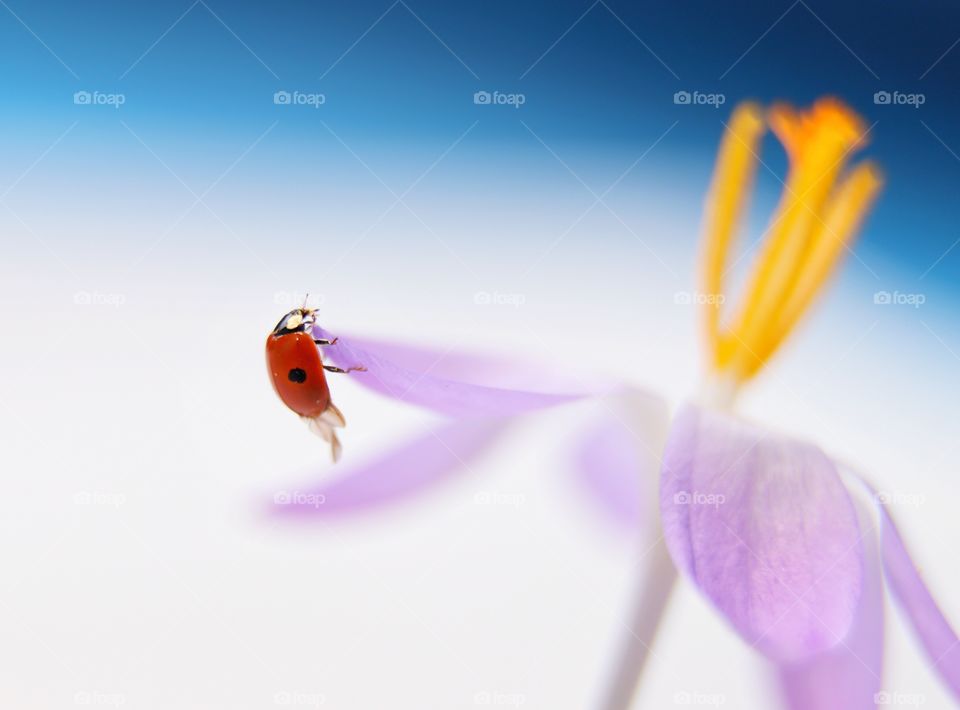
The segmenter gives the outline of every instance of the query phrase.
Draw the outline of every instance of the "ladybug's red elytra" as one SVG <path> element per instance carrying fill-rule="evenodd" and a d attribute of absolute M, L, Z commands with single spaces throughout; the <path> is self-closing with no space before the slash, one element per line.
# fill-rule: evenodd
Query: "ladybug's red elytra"
<path fill-rule="evenodd" d="M 285 405 L 308 423 L 310 429 L 330 444 L 333 461 L 340 460 L 341 446 L 334 429 L 345 427 L 345 421 L 341 412 L 331 401 L 325 371 L 340 373 L 366 370 L 361 365 L 346 369 L 324 364 L 320 354 L 320 347 L 336 344 L 336 337 L 332 341 L 313 338 L 313 326 L 315 322 L 315 309 L 298 308 L 284 315 L 267 339 L 266 346 L 267 365 L 275 391 Z"/>

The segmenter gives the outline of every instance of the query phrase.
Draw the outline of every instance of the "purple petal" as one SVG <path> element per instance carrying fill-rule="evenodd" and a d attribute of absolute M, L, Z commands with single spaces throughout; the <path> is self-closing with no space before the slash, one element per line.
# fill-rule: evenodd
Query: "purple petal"
<path fill-rule="evenodd" d="M 876 518 L 871 511 L 860 510 L 860 524 L 864 532 L 864 586 L 857 612 L 850 630 L 842 642 L 835 647 L 805 660 L 780 667 L 780 680 L 787 706 L 792 710 L 875 710 L 881 692 L 884 638 L 884 604 L 882 565 L 880 559 L 879 532 L 876 528 Z"/>
<path fill-rule="evenodd" d="M 644 460 L 631 440 L 631 435 L 611 418 L 600 420 L 587 432 L 576 455 L 577 473 L 580 485 L 601 508 L 610 520 L 630 531 L 637 531 L 643 518 L 645 491 L 642 482 Z"/>
<path fill-rule="evenodd" d="M 554 390 L 550 384 L 533 379 L 523 388 L 495 386 L 474 383 L 463 377 L 446 377 L 439 375 L 448 356 L 456 367 L 449 368 L 455 371 L 474 363 L 477 376 L 501 369 L 495 362 L 487 360 L 484 367 L 479 366 L 480 358 L 435 353 L 431 357 L 426 350 L 372 343 L 368 346 L 361 342 L 340 337 L 336 345 L 324 347 L 324 355 L 339 366 L 345 368 L 362 364 L 368 371 L 351 373 L 351 378 L 381 394 L 443 414 L 460 418 L 504 417 L 573 401 L 592 394 L 572 389 Z M 315 337 L 332 339 L 333 335 L 316 326 Z"/>
<path fill-rule="evenodd" d="M 579 487 L 587 493 L 589 500 L 596 502 L 606 518 L 628 533 L 635 535 L 646 525 L 657 519 L 654 513 L 657 468 L 663 448 L 667 418 L 666 406 L 660 399 L 637 391 L 630 391 L 604 400 L 603 412 L 580 438 L 575 456 L 576 474 Z"/>
<path fill-rule="evenodd" d="M 370 510 L 412 497 L 441 481 L 467 471 L 469 462 L 489 447 L 508 425 L 509 419 L 493 420 L 465 420 L 448 423 L 441 428 L 406 442 L 399 448 L 386 451 L 368 462 L 349 468 L 334 480 L 300 490 L 277 491 L 274 495 L 274 512 L 287 516 L 326 518 Z"/>
<path fill-rule="evenodd" d="M 502 357 L 483 355 L 467 350 L 450 349 L 445 351 L 427 347 L 376 339 L 347 336 L 350 346 L 354 349 L 372 352 L 401 368 L 418 372 L 426 372 L 442 378 L 479 382 L 488 385 L 505 385 L 502 381 L 495 381 L 502 372 L 516 372 L 523 369 L 522 365 Z M 338 347 L 324 347 L 324 353 L 336 354 Z M 322 336 L 332 340 L 333 335 L 321 329 Z M 526 368 L 526 375 L 532 374 L 532 368 Z M 342 338 L 337 345 L 344 344 Z"/>
<path fill-rule="evenodd" d="M 677 418 L 667 445 L 661 479 L 661 515 L 667 544 L 677 566 L 697 584 L 749 643 L 776 660 L 798 660 L 832 647 L 847 634 L 857 608 L 863 575 L 862 547 L 854 506 L 832 463 L 817 447 L 759 429 L 724 414 L 687 406 Z"/>
<path fill-rule="evenodd" d="M 960 699 L 960 640 L 936 603 L 911 557 L 885 505 L 880 504 L 882 535 L 882 558 L 888 584 L 925 650 L 933 668 L 950 688 L 956 698 Z"/>

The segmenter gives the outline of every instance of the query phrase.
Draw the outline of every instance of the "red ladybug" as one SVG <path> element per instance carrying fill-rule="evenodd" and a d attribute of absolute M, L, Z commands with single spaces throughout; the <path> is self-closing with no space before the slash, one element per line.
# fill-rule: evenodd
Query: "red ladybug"
<path fill-rule="evenodd" d="M 330 443 L 333 460 L 338 461 L 341 453 L 341 446 L 334 429 L 346 426 L 341 412 L 331 401 L 325 371 L 340 373 L 366 370 L 361 366 L 344 369 L 324 364 L 320 355 L 319 347 L 336 344 L 336 340 L 314 339 L 312 328 L 315 322 L 315 309 L 299 308 L 286 314 L 267 338 L 266 353 L 268 368 L 275 391 L 286 406 L 301 416 L 308 424 L 311 430 Z"/>

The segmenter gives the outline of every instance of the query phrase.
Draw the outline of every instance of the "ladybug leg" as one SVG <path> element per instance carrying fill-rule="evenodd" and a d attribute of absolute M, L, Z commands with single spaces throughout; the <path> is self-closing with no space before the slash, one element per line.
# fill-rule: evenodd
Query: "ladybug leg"
<path fill-rule="evenodd" d="M 355 371 L 365 372 L 368 370 L 363 366 L 355 366 L 345 369 L 333 366 L 327 365 L 323 365 L 323 368 L 328 371 L 334 373 L 339 373 L 344 374 Z"/>
<path fill-rule="evenodd" d="M 334 345 L 338 342 L 338 338 L 336 337 L 331 340 L 325 339 L 314 339 L 314 344 L 321 346 L 329 346 Z"/>

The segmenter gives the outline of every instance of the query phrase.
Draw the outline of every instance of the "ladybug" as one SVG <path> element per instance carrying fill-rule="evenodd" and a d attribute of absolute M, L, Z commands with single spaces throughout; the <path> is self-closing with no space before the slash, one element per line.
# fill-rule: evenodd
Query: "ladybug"
<path fill-rule="evenodd" d="M 308 423 L 310 429 L 330 444 L 332 457 L 335 462 L 341 457 L 341 446 L 334 429 L 345 427 L 345 421 L 341 412 L 331 401 L 325 371 L 340 373 L 366 370 L 362 365 L 346 369 L 324 364 L 320 354 L 320 347 L 334 345 L 338 339 L 329 340 L 313 338 L 313 329 L 316 310 L 303 307 L 289 312 L 280 321 L 268 337 L 266 343 L 266 359 L 273 387 L 283 403 Z"/>

